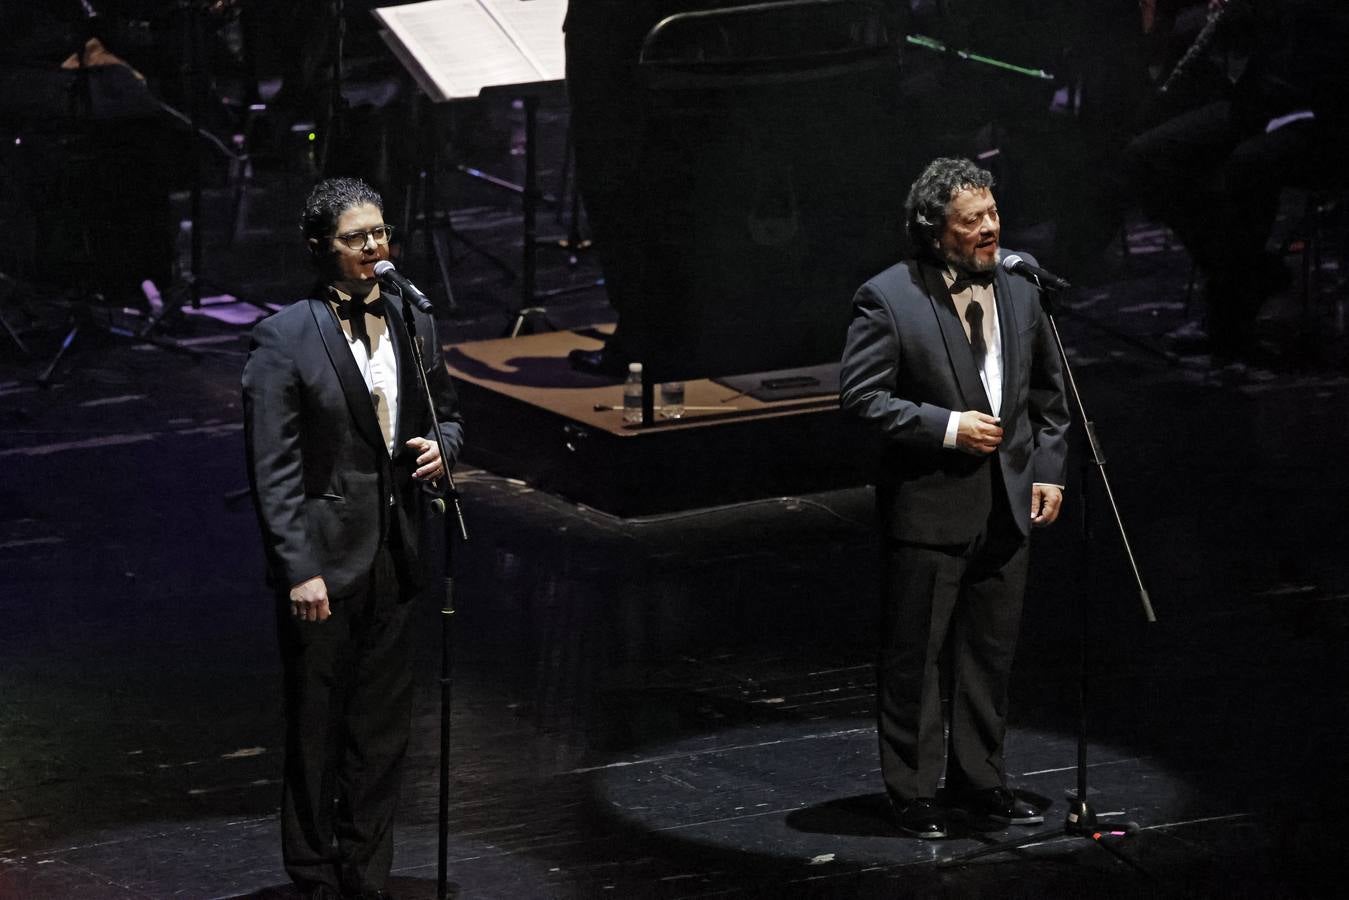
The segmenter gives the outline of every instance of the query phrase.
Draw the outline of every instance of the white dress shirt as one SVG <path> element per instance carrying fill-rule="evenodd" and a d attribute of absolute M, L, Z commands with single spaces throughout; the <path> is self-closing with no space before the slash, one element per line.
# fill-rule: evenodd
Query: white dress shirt
<path fill-rule="evenodd" d="M 365 313 L 364 326 L 369 339 L 369 347 L 353 331 L 350 321 L 338 314 L 338 319 L 357 367 L 366 383 L 386 447 L 391 457 L 394 453 L 398 421 L 398 378 L 397 363 L 385 316 Z M 352 299 L 348 294 L 332 287 L 329 302 L 336 312 Z M 364 302 L 374 301 L 380 297 L 379 285 L 375 285 Z"/>
<path fill-rule="evenodd" d="M 952 297 L 968 340 L 970 336 L 970 325 L 966 315 L 971 302 L 978 302 L 983 310 L 982 327 L 987 350 L 983 366 L 979 374 L 994 416 L 999 416 L 1002 397 L 1002 349 L 1001 334 L 998 320 L 995 293 L 992 284 L 982 285 L 967 281 L 963 283 L 960 289 L 952 292 Z M 944 448 L 951 449 L 957 446 L 957 436 L 961 411 L 951 411 L 943 443 Z M 943 274 L 949 289 L 957 280 L 956 273 L 948 266 Z M 1062 490 L 1064 485 L 1054 485 Z"/>
<path fill-rule="evenodd" d="M 984 343 L 987 350 L 979 376 L 994 416 L 999 415 L 1002 397 L 1002 344 L 997 312 L 995 292 L 992 284 L 982 285 L 967 281 L 962 283 L 959 289 L 952 291 L 952 298 L 967 338 L 971 336 L 967 312 L 971 303 L 978 303 L 983 311 L 982 324 Z M 951 412 L 944 440 L 944 447 L 955 448 L 961 410 Z M 948 266 L 943 275 L 949 289 L 957 282 L 957 274 Z"/>

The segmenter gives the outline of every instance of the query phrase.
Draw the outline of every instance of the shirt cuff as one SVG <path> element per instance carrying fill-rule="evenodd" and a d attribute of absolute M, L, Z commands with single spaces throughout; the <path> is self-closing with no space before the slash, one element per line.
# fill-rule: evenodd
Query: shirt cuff
<path fill-rule="evenodd" d="M 943 448 L 950 449 L 956 448 L 957 444 L 956 440 L 958 431 L 960 414 L 958 411 L 952 411 L 949 417 L 947 426 L 943 441 Z"/>
<path fill-rule="evenodd" d="M 1061 485 L 1043 482 L 1034 482 L 1032 486 L 1053 486 L 1057 488 L 1061 491 L 1066 491 L 1066 485 Z"/>

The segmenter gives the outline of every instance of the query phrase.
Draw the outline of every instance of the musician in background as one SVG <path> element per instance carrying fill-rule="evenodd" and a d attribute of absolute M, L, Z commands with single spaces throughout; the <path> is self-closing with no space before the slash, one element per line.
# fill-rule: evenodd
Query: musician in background
<path fill-rule="evenodd" d="M 123 50 L 122 34 L 115 22 L 93 14 L 91 5 L 72 1 L 47 4 L 0 4 L 0 32 L 7 41 L 0 67 L 0 133 L 14 158 L 16 196 L 28 208 L 32 243 L 12 242 L 9 251 L 31 256 L 24 265 L 53 282 L 114 306 L 147 306 L 140 285 L 147 279 L 166 286 L 172 278 L 172 232 L 169 192 L 182 172 L 188 139 L 180 136 L 182 127 L 165 115 L 140 70 L 146 53 L 137 58 Z"/>
<path fill-rule="evenodd" d="M 1342 58 L 1349 41 L 1349 10 L 1332 0 L 1213 0 L 1209 10 L 1223 31 L 1248 37 L 1252 45 L 1226 95 L 1175 116 L 1136 137 L 1124 152 L 1127 177 L 1150 214 L 1172 227 L 1204 274 L 1208 348 L 1217 362 L 1249 361 L 1256 350 L 1255 321 L 1263 302 L 1289 281 L 1281 259 L 1266 250 L 1281 188 L 1300 172 L 1325 172 L 1338 140 L 1349 133 L 1342 99 L 1349 84 Z M 1322 177 L 1307 186 L 1322 186 Z"/>

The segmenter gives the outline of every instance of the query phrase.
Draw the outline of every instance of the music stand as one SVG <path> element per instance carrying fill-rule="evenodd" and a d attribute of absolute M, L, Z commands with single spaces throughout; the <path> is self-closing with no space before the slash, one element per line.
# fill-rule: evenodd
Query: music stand
<path fill-rule="evenodd" d="M 480 0 L 476 6 L 445 0 L 428 1 L 372 10 L 382 26 L 381 37 L 433 105 L 477 97 L 487 92 L 505 92 L 520 102 L 525 119 L 524 185 L 519 185 L 461 163 L 454 170 L 520 197 L 522 206 L 522 239 L 519 301 L 509 333 L 518 334 L 527 317 L 547 314 L 538 300 L 593 287 L 592 283 L 537 292 L 537 212 L 540 204 L 555 205 L 558 200 L 540 189 L 537 177 L 537 112 L 541 87 L 563 81 L 565 64 L 561 26 L 565 11 L 564 0 Z M 427 196 L 422 221 L 436 221 L 426 215 L 435 198 L 425 191 Z M 423 172 L 423 183 L 434 185 L 434 172 Z M 448 274 L 439 253 L 443 280 Z M 480 253 L 461 235 L 454 235 Z M 493 257 L 499 267 L 510 270 Z"/>

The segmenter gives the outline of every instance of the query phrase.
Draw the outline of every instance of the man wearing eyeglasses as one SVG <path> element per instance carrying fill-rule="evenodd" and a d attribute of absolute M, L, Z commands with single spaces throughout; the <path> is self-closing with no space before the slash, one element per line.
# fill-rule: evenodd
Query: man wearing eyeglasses
<path fill-rule="evenodd" d="M 358 179 L 335 178 L 317 184 L 306 201 L 301 227 L 319 278 L 310 296 L 257 323 L 242 380 L 248 469 L 277 606 L 284 674 L 287 733 L 282 815 L 283 858 L 288 873 L 306 897 L 382 897 L 392 858 L 392 827 L 410 724 L 412 686 L 409 602 L 423 583 L 419 552 L 422 486 L 433 484 L 454 462 L 463 441 L 462 420 L 431 317 L 382 292 L 373 265 L 388 258 L 391 228 L 383 222 L 381 197 Z M 411 314 L 449 460 L 442 460 L 404 322 Z"/>

